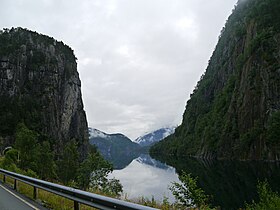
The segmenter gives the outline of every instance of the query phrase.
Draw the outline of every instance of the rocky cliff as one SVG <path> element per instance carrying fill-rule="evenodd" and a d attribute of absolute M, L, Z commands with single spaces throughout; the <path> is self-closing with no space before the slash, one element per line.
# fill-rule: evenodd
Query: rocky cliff
<path fill-rule="evenodd" d="M 40 135 L 52 139 L 58 152 L 65 142 L 74 139 L 77 141 L 81 153 L 86 153 L 88 142 L 88 128 L 81 95 L 81 83 L 77 69 L 76 59 L 72 50 L 62 42 L 59 42 L 52 38 L 21 28 L 14 28 L 10 29 L 5 29 L 0 32 L 0 132 L 3 143 L 12 142 L 16 127 L 19 122 L 24 122 L 27 127 L 40 133 Z"/>
<path fill-rule="evenodd" d="M 160 153 L 182 155 L 191 155 L 206 158 L 246 159 L 280 160 L 280 12 L 280 5 L 278 0 L 240 0 L 234 9 L 225 26 L 222 30 L 220 38 L 211 58 L 205 73 L 201 78 L 187 103 L 183 118 L 182 125 L 177 128 L 174 135 L 172 135 L 153 147 L 151 153 Z"/>

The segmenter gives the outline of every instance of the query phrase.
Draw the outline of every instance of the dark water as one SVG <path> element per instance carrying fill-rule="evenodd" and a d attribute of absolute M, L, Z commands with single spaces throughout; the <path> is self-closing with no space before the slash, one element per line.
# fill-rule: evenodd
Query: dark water
<path fill-rule="evenodd" d="M 194 177 L 198 177 L 198 184 L 206 193 L 212 197 L 211 203 L 215 206 L 219 206 L 223 209 L 237 209 L 244 206 L 245 202 L 249 203 L 253 200 L 257 201 L 258 199 L 256 187 L 259 181 L 263 181 L 267 180 L 273 190 L 280 192 L 280 163 L 265 162 L 257 161 L 244 162 L 238 161 L 213 161 L 199 160 L 191 158 L 178 158 L 166 157 L 168 158 L 156 157 L 163 162 L 166 162 L 170 165 L 176 168 L 176 172 L 179 173 L 183 170 L 188 173 L 191 173 Z"/>
<path fill-rule="evenodd" d="M 219 161 L 204 161 L 191 158 L 157 157 L 158 160 L 152 158 L 148 155 L 142 155 L 137 158 L 127 161 L 128 165 L 121 168 L 115 169 L 112 175 L 121 181 L 124 187 L 124 193 L 130 198 L 137 198 L 143 196 L 151 199 L 153 195 L 155 199 L 162 200 L 164 196 L 168 197 L 170 201 L 174 201 L 172 194 L 167 188 L 174 181 L 179 182 L 178 175 L 182 170 L 193 175 L 194 177 L 198 177 L 198 184 L 207 194 L 211 196 L 211 203 L 215 206 L 219 206 L 223 209 L 237 209 L 244 206 L 245 202 L 249 203 L 253 200 L 257 201 L 258 199 L 256 188 L 258 181 L 262 181 L 267 180 L 274 191 L 280 192 L 280 163 L 262 162 Z"/>

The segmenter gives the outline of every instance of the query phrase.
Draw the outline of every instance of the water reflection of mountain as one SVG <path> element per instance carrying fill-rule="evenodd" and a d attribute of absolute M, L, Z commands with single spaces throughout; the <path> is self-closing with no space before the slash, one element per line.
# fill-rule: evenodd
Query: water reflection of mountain
<path fill-rule="evenodd" d="M 174 168 L 169 166 L 168 165 L 157 160 L 151 158 L 150 155 L 146 154 L 142 154 L 132 153 L 134 154 L 120 155 L 115 155 L 112 157 L 105 156 L 105 160 L 106 159 L 113 164 L 115 170 L 116 169 L 122 169 L 129 165 L 133 160 L 134 160 L 142 164 L 143 164 L 166 170 Z"/>
<path fill-rule="evenodd" d="M 173 168 L 171 167 L 166 164 L 152 158 L 151 157 L 150 155 L 146 154 L 141 154 L 138 158 L 134 159 L 138 162 L 142 164 L 150 165 L 151 166 L 162 169 L 167 170 Z"/>
<path fill-rule="evenodd" d="M 139 156 L 139 154 L 133 153 L 131 154 L 124 154 L 116 155 L 108 157 L 109 156 L 104 156 L 104 158 L 113 164 L 114 169 L 122 169 L 129 165 L 133 160 Z"/>
<path fill-rule="evenodd" d="M 122 134 L 108 134 L 97 129 L 91 128 L 89 128 L 89 134 L 90 136 L 89 143 L 96 146 L 105 159 L 111 162 L 113 165 L 115 169 L 121 169 L 125 167 L 129 164 L 130 164 L 132 160 L 139 156 L 140 152 L 141 151 L 142 151 L 140 146 L 134 142 L 132 142 L 129 138 Z"/>
<path fill-rule="evenodd" d="M 204 189 L 206 193 L 212 196 L 212 203 L 216 206 L 220 206 L 224 209 L 237 209 L 240 207 L 244 206 L 244 202 L 250 203 L 254 198 L 255 202 L 257 199 L 256 186 L 258 182 L 267 179 L 273 190 L 280 192 L 280 163 L 262 162 L 250 162 L 228 161 L 210 161 L 204 160 L 204 161 L 191 158 L 187 158 L 163 157 L 156 157 L 157 159 L 170 165 L 176 168 L 176 171 L 180 173 L 183 170 L 193 175 L 198 177 L 198 185 Z"/>

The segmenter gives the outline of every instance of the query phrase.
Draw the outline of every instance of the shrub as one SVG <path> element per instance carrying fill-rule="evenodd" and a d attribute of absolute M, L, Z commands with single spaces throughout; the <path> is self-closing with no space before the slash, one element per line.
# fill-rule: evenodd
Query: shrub
<path fill-rule="evenodd" d="M 195 178 L 192 177 L 191 174 L 186 174 L 184 171 L 179 177 L 179 178 L 182 183 L 173 182 L 171 187 L 169 188 L 174 196 L 179 206 L 192 207 L 197 207 L 201 209 L 210 209 L 207 204 L 208 200 L 208 197 L 202 189 L 197 186 L 197 177 Z"/>
<path fill-rule="evenodd" d="M 257 203 L 256 204 L 254 200 L 252 203 L 253 204 L 246 204 L 246 210 L 267 210 L 265 209 L 274 210 L 279 210 L 280 208 L 280 197 L 278 193 L 277 192 L 273 192 L 269 186 L 268 182 L 266 181 L 264 182 L 259 182 L 257 188 L 260 201 Z"/>

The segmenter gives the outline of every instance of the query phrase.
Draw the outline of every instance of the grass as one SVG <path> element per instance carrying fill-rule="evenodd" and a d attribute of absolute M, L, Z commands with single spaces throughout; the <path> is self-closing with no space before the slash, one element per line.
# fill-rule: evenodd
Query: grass
<path fill-rule="evenodd" d="M 47 208 L 57 210 L 68 210 L 73 209 L 74 203 L 72 200 L 63 197 L 46 191 L 41 189 L 38 189 L 37 198 L 36 202 L 38 202 Z M 157 202 L 154 198 L 150 199 L 143 197 L 137 199 L 131 200 L 127 198 L 125 198 L 126 201 L 136 203 L 143 205 L 161 209 L 164 210 L 170 210 L 177 209 L 175 205 L 169 203 L 167 198 L 163 198 L 163 202 Z M 33 186 L 31 186 L 27 184 L 20 181 L 18 181 L 18 192 L 28 197 L 33 200 L 33 193 L 34 189 Z M 14 184 L 14 179 L 11 178 L 6 176 L 6 183 L 4 184 L 8 185 L 13 188 Z M 95 210 L 95 208 L 82 204 L 81 203 L 80 208 L 82 210 Z M 2 176 L 1 174 L 0 179 L 3 180 L 3 174 Z"/>
<path fill-rule="evenodd" d="M 163 210 L 176 210 L 181 209 L 181 210 L 185 209 L 192 210 L 188 208 L 183 208 L 178 206 L 177 204 L 171 203 L 169 202 L 167 197 L 164 197 L 162 201 L 159 201 L 155 200 L 152 196 L 152 199 L 150 199 L 146 197 L 143 196 L 135 199 L 130 199 L 126 197 L 123 199 L 126 201 L 139 204 L 142 205 L 151 207 L 156 208 Z"/>
<path fill-rule="evenodd" d="M 5 184 L 11 187 L 15 186 L 14 185 L 14 179 L 11 178 L 7 176 L 6 175 Z M 1 174 L 1 181 L 3 182 L 4 175 Z"/>
<path fill-rule="evenodd" d="M 38 189 L 37 197 L 36 201 L 47 208 L 55 210 L 72 210 L 74 205 L 74 201 L 55 194 L 51 193 L 41 189 Z M 180 207 L 180 208 L 175 204 L 170 203 L 167 198 L 163 198 L 163 202 L 157 201 L 154 198 L 150 199 L 145 197 L 141 197 L 137 199 L 128 199 L 126 196 L 123 200 L 134 203 L 164 210 L 188 209 L 190 210 L 190 208 L 184 208 Z M 25 183 L 18 181 L 18 192 L 28 197 L 33 200 L 33 190 L 34 190 L 33 186 L 31 186 Z M 11 178 L 6 176 L 6 180 L 5 184 L 13 188 L 14 184 L 14 179 Z M 95 210 L 95 208 L 82 204 L 81 203 L 80 208 L 82 210 Z M 3 175 L 0 175 L 0 179 L 3 180 Z M 104 194 L 96 192 L 92 192 L 95 193 L 100 194 L 104 195 Z"/>

